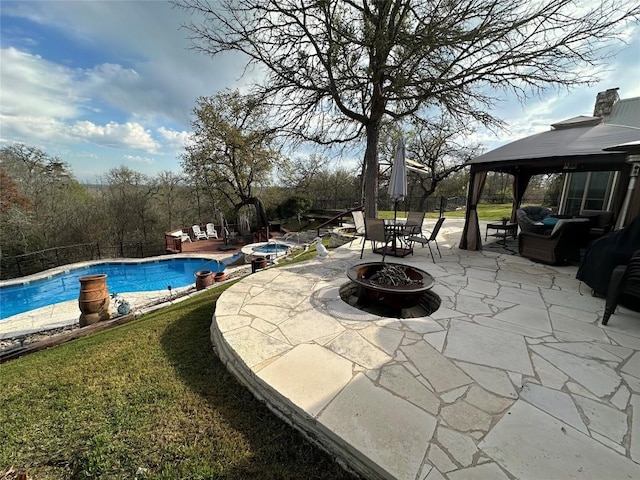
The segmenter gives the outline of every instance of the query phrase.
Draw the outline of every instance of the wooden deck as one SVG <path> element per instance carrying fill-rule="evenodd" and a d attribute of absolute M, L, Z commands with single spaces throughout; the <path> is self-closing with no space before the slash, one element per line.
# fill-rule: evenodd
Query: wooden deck
<path fill-rule="evenodd" d="M 194 240 L 181 243 L 181 253 L 198 253 L 219 254 L 232 255 L 241 251 L 242 247 L 246 245 L 241 238 L 231 241 L 226 245 L 224 239 L 210 239 Z M 175 242 L 175 240 L 170 238 L 166 239 L 167 249 L 167 253 L 180 253 L 176 250 L 179 242 Z M 271 232 L 269 237 L 274 238 L 282 236 L 282 232 Z M 170 243 L 176 246 L 176 249 L 172 250 L 168 249 Z"/>
<path fill-rule="evenodd" d="M 230 244 L 226 246 L 223 239 L 209 239 L 205 240 L 195 240 L 191 242 L 186 242 L 182 243 L 182 253 L 197 253 L 220 254 L 232 255 L 241 251 L 241 248 L 246 244 L 242 243 L 238 243 L 234 245 Z"/>

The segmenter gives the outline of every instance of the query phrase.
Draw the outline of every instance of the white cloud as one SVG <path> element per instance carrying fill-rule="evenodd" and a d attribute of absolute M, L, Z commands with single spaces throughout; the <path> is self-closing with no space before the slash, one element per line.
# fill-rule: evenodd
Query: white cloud
<path fill-rule="evenodd" d="M 165 141 L 168 147 L 172 148 L 176 150 L 182 150 L 188 145 L 192 144 L 192 132 L 172 130 L 164 127 L 157 128 L 157 130 L 160 135 Z"/>
<path fill-rule="evenodd" d="M 98 125 L 88 121 L 81 121 L 76 123 L 69 128 L 69 133 L 79 139 L 99 145 L 116 148 L 140 150 L 152 153 L 157 151 L 159 144 L 152 138 L 151 133 L 140 124 L 129 122 L 122 124 L 111 122 L 104 125 Z"/>
<path fill-rule="evenodd" d="M 124 155 L 124 158 L 128 161 L 135 163 L 147 165 L 152 165 L 156 163 L 154 159 L 149 157 L 145 157 L 128 155 Z"/>
<path fill-rule="evenodd" d="M 39 56 L 20 51 L 12 47 L 0 50 L 2 89 L 0 95 L 0 109 L 5 116 L 19 116 L 42 117 L 61 119 L 73 118 L 80 114 L 82 104 L 89 100 L 79 95 L 76 90 L 70 87 L 75 81 L 73 70 L 46 60 Z"/>

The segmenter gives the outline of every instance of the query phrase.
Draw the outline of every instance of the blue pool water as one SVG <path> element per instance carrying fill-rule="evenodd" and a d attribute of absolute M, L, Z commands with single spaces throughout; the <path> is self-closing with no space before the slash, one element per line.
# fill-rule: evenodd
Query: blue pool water
<path fill-rule="evenodd" d="M 289 248 L 288 246 L 274 243 L 258 246 L 253 248 L 253 252 L 258 253 L 268 254 L 279 253 L 285 253 Z"/>
<path fill-rule="evenodd" d="M 222 271 L 230 261 L 219 262 L 215 260 L 192 258 L 183 258 L 179 259 L 157 260 L 148 262 L 124 263 L 105 263 L 74 269 L 46 278 L 22 284 L 0 287 L 0 319 L 56 303 L 78 298 L 80 288 L 79 277 L 95 274 L 107 274 L 107 282 L 109 293 L 134 292 L 164 290 L 170 285 L 174 289 L 195 283 L 195 272 L 201 270 Z"/>

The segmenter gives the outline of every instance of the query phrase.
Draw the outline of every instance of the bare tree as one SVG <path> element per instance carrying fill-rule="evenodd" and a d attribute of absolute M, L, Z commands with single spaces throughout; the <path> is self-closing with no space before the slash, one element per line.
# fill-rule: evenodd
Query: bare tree
<path fill-rule="evenodd" d="M 450 175 L 463 169 L 466 161 L 478 155 L 481 146 L 474 144 L 469 144 L 464 140 L 467 136 L 465 130 L 447 118 L 442 118 L 434 123 L 419 122 L 415 128 L 408 133 L 407 152 L 408 158 L 419 164 L 419 172 L 412 176 L 412 186 L 416 187 L 420 194 L 419 208 L 424 210 L 424 204 L 427 198 L 435 192 L 439 184 Z"/>
<path fill-rule="evenodd" d="M 282 184 L 293 189 L 297 192 L 303 192 L 307 191 L 315 178 L 319 175 L 327 171 L 327 159 L 315 154 L 312 154 L 306 157 L 285 161 L 279 169 L 279 177 Z"/>
<path fill-rule="evenodd" d="M 212 97 L 200 97 L 195 111 L 193 145 L 186 147 L 187 152 L 183 156 L 182 165 L 188 175 L 206 185 L 209 190 L 222 196 L 238 211 L 245 205 L 255 205 L 259 227 L 268 225 L 266 211 L 261 199 L 254 193 L 254 187 L 268 182 L 273 169 L 279 162 L 280 156 L 275 144 L 273 128 L 269 126 L 268 111 L 254 97 L 242 95 L 236 92 L 220 93 Z"/>
<path fill-rule="evenodd" d="M 184 176 L 170 171 L 162 171 L 152 180 L 158 188 L 158 202 L 162 210 L 162 217 L 166 218 L 165 230 L 173 230 L 176 226 L 176 215 L 177 205 L 185 194 L 187 189 Z"/>
<path fill-rule="evenodd" d="M 577 5 L 574 0 L 543 0 L 536 2 L 516 2 L 512 0 L 456 0 L 435 2 L 426 0 L 325 0 L 309 1 L 287 0 L 219 0 L 211 4 L 206 0 L 174 0 L 174 5 L 203 15 L 203 23 L 186 25 L 196 50 L 215 56 L 225 51 L 241 52 L 265 74 L 254 92 L 279 108 L 285 134 L 322 143 L 343 142 L 364 137 L 366 141 L 364 157 L 365 211 L 370 216 L 376 214 L 379 133 L 383 120 L 419 116 L 425 107 L 447 112 L 455 118 L 495 126 L 501 122 L 490 113 L 491 107 L 509 90 L 522 99 L 549 87 L 571 87 L 595 81 L 598 74 L 588 75 L 582 67 L 600 65 L 609 54 L 602 47 L 619 38 L 625 21 L 640 16 L 640 5 L 621 0 L 606 0 Z"/>
<path fill-rule="evenodd" d="M 110 169 L 104 176 L 105 188 L 101 189 L 104 204 L 111 222 L 111 238 L 115 238 L 118 243 L 122 243 L 126 240 L 133 241 L 147 241 L 156 221 L 152 211 L 152 203 L 159 190 L 159 186 L 152 184 L 146 176 L 125 166 Z"/>
<path fill-rule="evenodd" d="M 29 199 L 30 205 L 29 214 L 24 217 L 25 222 L 22 227 L 23 235 L 30 237 L 27 243 L 30 248 L 42 248 L 61 245 L 80 240 L 81 237 L 71 235 L 63 228 L 72 220 L 78 220 L 79 215 L 77 205 L 88 202 L 86 189 L 75 180 L 68 164 L 57 157 L 53 157 L 37 147 L 20 144 L 0 148 L 0 170 L 13 180 L 20 194 Z"/>

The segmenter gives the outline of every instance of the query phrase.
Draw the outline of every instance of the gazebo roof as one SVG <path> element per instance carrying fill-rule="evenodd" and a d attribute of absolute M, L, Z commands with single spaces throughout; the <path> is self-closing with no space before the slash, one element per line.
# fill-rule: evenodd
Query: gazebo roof
<path fill-rule="evenodd" d="M 558 171 L 563 169 L 568 162 L 580 169 L 613 170 L 619 169 L 619 164 L 625 164 L 626 154 L 622 152 L 605 152 L 604 148 L 640 140 L 640 128 L 599 123 L 593 126 L 582 126 L 557 128 L 512 142 L 468 161 L 468 165 L 477 170 L 487 170 L 510 171 L 517 169 L 548 171 Z"/>

